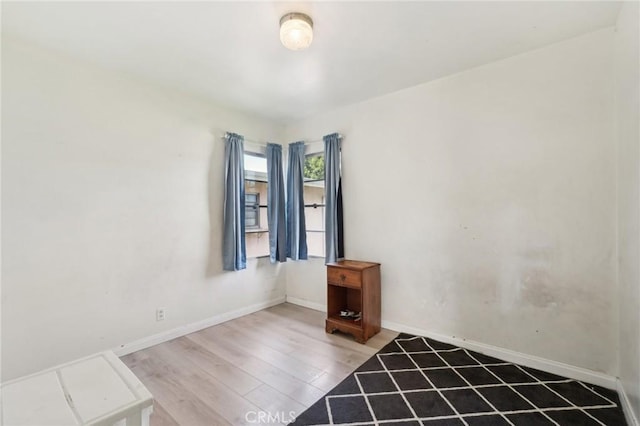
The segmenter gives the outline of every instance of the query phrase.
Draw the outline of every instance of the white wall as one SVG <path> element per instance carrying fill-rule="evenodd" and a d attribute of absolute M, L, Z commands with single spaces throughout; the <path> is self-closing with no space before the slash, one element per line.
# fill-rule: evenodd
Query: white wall
<path fill-rule="evenodd" d="M 620 323 L 620 346 L 619 373 L 622 384 L 637 418 L 640 418 L 640 253 L 640 138 L 639 119 L 640 115 L 639 102 L 639 36 L 640 9 L 637 2 L 628 2 L 623 4 L 618 18 L 615 40 L 615 63 L 618 170 L 617 178 L 618 188 L 618 247 Z"/>
<path fill-rule="evenodd" d="M 343 160 L 346 257 L 382 262 L 382 319 L 449 336 L 457 336 L 614 375 L 617 361 L 615 258 L 615 161 L 613 137 L 612 29 L 607 29 L 425 84 L 333 111 L 287 126 L 286 140 L 313 139 L 336 130 L 344 134 Z M 287 266 L 287 296 L 318 304 L 325 304 L 324 273 L 320 260 Z"/>
<path fill-rule="evenodd" d="M 3 380 L 5 380 L 206 318 L 285 296 L 285 279 L 282 267 L 269 265 L 268 260 L 250 261 L 246 272 L 229 273 L 221 271 L 222 189 L 223 131 L 230 130 L 252 137 L 279 140 L 282 128 L 266 121 L 210 105 L 191 97 L 31 47 L 2 37 L 2 217 L 3 237 L 2 342 Z M 155 322 L 155 307 L 166 307 L 166 321 Z"/>
<path fill-rule="evenodd" d="M 288 141 L 315 138 L 337 130 L 343 134 L 346 247 L 348 257 L 383 263 L 383 320 L 477 341 L 611 374 L 617 374 L 617 323 L 637 314 L 637 286 L 622 294 L 619 318 L 615 288 L 615 156 L 611 140 L 613 131 L 612 30 L 605 30 L 295 123 L 284 131 L 276 124 L 211 105 L 206 102 L 4 38 L 2 79 L 3 257 L 2 337 L 3 380 L 203 319 L 282 297 L 286 294 L 316 304 L 325 304 L 325 271 L 322 259 L 271 266 L 267 259 L 250 261 L 247 272 L 221 272 L 222 134 L 226 129 L 263 139 Z M 636 349 L 624 350 L 619 361 L 629 367 L 623 378 L 631 388 L 639 383 L 632 362 Z M 629 207 L 637 209 L 637 182 L 627 180 L 621 172 L 617 182 L 629 182 Z M 155 308 L 167 307 L 167 320 L 155 322 Z M 629 164 L 631 174 L 638 172 L 637 156 Z M 630 136 L 620 143 L 637 152 Z M 622 339 L 634 330 L 622 324 Z M 627 253 L 637 254 L 637 238 Z M 638 225 L 630 210 L 628 226 Z M 630 118 L 635 111 L 622 107 Z"/>

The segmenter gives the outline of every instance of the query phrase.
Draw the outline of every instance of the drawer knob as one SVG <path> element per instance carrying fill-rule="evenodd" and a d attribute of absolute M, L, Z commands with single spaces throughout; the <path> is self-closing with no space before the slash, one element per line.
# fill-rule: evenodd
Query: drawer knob
<path fill-rule="evenodd" d="M 343 282 L 346 278 L 346 275 L 345 274 L 341 274 L 340 277 L 340 278 Z"/>

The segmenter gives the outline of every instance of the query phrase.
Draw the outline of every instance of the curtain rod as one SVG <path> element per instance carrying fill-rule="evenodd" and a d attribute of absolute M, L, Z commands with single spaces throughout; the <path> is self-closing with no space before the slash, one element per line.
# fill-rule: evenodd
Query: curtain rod
<path fill-rule="evenodd" d="M 267 146 L 265 145 L 268 143 L 270 142 L 265 141 L 261 141 L 253 140 L 248 138 L 244 138 L 244 141 L 250 143 Z M 222 136 L 223 139 L 226 139 L 230 134 L 229 132 L 225 132 Z"/>
<path fill-rule="evenodd" d="M 264 142 L 251 139 L 248 138 L 244 138 L 244 141 L 255 144 L 267 146 L 265 145 L 269 142 Z M 325 140 L 321 139 L 317 139 L 315 140 L 307 141 L 303 141 L 308 144 L 315 143 L 323 142 Z M 222 138 L 226 138 L 229 136 L 229 132 L 225 132 L 225 133 L 222 137 Z M 339 139 L 343 139 L 343 135 L 340 134 L 338 135 Z"/>
<path fill-rule="evenodd" d="M 324 142 L 324 139 L 315 139 L 317 140 L 303 141 L 306 143 L 315 143 Z M 343 139 L 343 135 L 342 134 L 338 134 L 338 138 L 341 139 Z"/>

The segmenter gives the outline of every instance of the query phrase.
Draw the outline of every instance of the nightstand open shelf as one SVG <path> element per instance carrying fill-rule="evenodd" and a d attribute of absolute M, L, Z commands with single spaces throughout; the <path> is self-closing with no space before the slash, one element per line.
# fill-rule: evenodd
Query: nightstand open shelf
<path fill-rule="evenodd" d="M 327 308 L 326 331 L 331 334 L 336 330 L 353 335 L 358 343 L 364 343 L 372 336 L 380 331 L 380 264 L 376 263 L 347 260 L 327 264 Z M 361 314 L 360 320 L 342 317 L 340 313 L 346 310 Z"/>

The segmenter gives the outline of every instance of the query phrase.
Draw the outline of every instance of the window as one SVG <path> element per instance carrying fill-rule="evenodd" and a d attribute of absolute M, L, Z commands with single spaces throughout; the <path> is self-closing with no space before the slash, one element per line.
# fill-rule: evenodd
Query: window
<path fill-rule="evenodd" d="M 305 217 L 307 233 L 307 239 L 308 253 L 310 256 L 325 257 L 325 207 L 324 152 L 316 152 L 306 155 L 304 167 L 304 185 Z"/>
<path fill-rule="evenodd" d="M 267 168 L 266 157 L 259 153 L 245 152 L 244 158 L 245 172 L 245 230 L 246 250 L 247 258 L 265 256 L 269 256 L 269 244 L 267 210 Z M 265 204 L 260 204 L 262 200 Z"/>
<path fill-rule="evenodd" d="M 245 225 L 246 229 L 253 229 L 260 228 L 260 213 L 259 209 L 260 205 L 259 201 L 260 199 L 260 193 L 253 193 L 245 192 Z"/>

